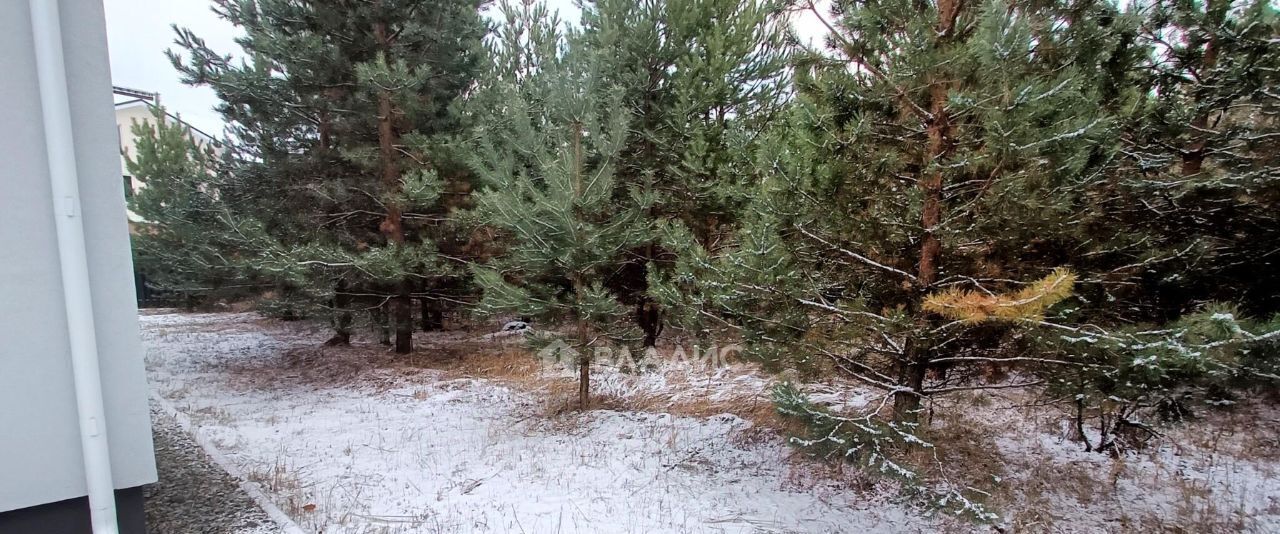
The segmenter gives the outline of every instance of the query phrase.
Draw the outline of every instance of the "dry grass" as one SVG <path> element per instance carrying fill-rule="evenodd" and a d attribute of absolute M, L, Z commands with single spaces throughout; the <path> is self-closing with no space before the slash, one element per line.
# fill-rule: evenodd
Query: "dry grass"
<path fill-rule="evenodd" d="M 1131 532 L 1218 533 L 1257 531 L 1245 501 L 1250 497 L 1238 474 L 1261 468 L 1263 477 L 1274 478 L 1275 443 L 1280 434 L 1277 425 L 1260 423 L 1275 415 L 1275 409 L 1261 402 L 1227 411 L 1204 408 L 1195 421 L 1160 428 L 1166 435 L 1146 450 L 1129 451 L 1117 457 L 1083 451 L 1083 444 L 1073 441 L 1069 412 L 1036 405 L 1035 391 L 976 393 L 953 396 L 927 431 L 950 481 L 991 491 L 987 502 L 1003 515 L 1008 532 Z"/>
<path fill-rule="evenodd" d="M 291 518 L 306 518 L 315 511 L 317 507 L 305 494 L 306 489 L 300 481 L 299 473 L 292 469 L 284 459 L 278 458 L 273 463 L 248 470 L 245 474 L 249 481 L 257 484 L 268 493 L 281 496 L 277 503 Z"/>
<path fill-rule="evenodd" d="M 229 375 L 235 385 L 250 389 L 270 389 L 285 384 L 325 387 L 363 386 L 381 390 L 401 385 L 406 380 L 472 377 L 514 382 L 524 377 L 535 377 L 538 363 L 522 351 L 512 350 L 491 343 L 471 341 L 472 335 L 466 331 L 441 332 L 415 335 L 415 350 L 408 354 L 396 354 L 389 346 L 367 341 L 356 341 L 346 346 L 330 346 L 323 344 L 328 331 L 311 325 L 285 322 L 274 319 L 260 319 L 227 328 L 271 333 L 277 338 L 299 341 L 276 357 L 231 363 L 221 370 Z"/>
<path fill-rule="evenodd" d="M 356 343 L 345 347 L 308 347 L 287 351 L 283 359 L 283 368 L 293 370 L 309 383 L 335 385 L 368 379 L 370 373 L 381 370 L 408 377 L 425 370 L 441 373 L 432 379 L 472 378 L 488 380 L 534 395 L 543 401 L 543 415 L 553 417 L 579 411 L 577 398 L 578 386 L 576 374 L 548 367 L 538 360 L 520 337 L 479 340 L 484 331 L 466 330 L 415 335 L 416 350 L 407 356 L 390 353 L 385 346 Z M 726 391 L 722 386 L 743 377 L 752 378 L 762 376 L 759 368 L 750 364 L 737 363 L 727 367 L 664 367 L 633 374 L 598 364 L 593 366 L 593 382 L 608 379 L 626 385 L 644 379 L 647 373 L 660 373 L 667 387 L 647 391 L 638 388 L 623 394 L 593 390 L 590 409 L 664 413 L 693 417 L 707 417 L 728 413 L 750 421 L 758 427 L 775 431 L 788 431 L 787 422 L 778 416 L 767 390 Z M 670 395 L 671 390 L 683 392 L 679 397 Z"/>
<path fill-rule="evenodd" d="M 592 390 L 590 409 L 659 413 L 701 418 L 729 413 L 753 423 L 752 428 L 737 437 L 744 441 L 777 438 L 774 433 L 788 433 L 790 423 L 780 417 L 766 391 L 744 391 L 737 395 L 711 395 L 710 389 L 736 377 L 758 373 L 754 366 L 736 364 L 733 368 L 721 370 L 722 376 L 712 383 L 702 376 L 688 374 L 682 370 L 655 370 L 633 375 L 598 365 L 593 367 L 593 382 L 605 379 L 626 384 L 645 379 L 645 373 L 664 373 L 663 379 L 668 386 L 662 390 L 633 390 L 623 394 Z M 539 416 L 551 419 L 566 419 L 562 423 L 571 424 L 574 418 L 569 417 L 579 412 L 577 374 L 548 369 L 520 343 L 507 342 L 502 344 L 469 343 L 455 348 L 462 356 L 444 359 L 420 360 L 413 364 L 444 372 L 450 378 L 480 378 L 496 382 L 533 395 L 542 402 Z M 687 393 L 674 397 L 669 391 L 679 391 Z"/>
<path fill-rule="evenodd" d="M 436 345 L 409 355 L 403 362 L 407 365 L 441 371 L 455 378 L 478 378 L 497 381 L 529 390 L 537 389 L 545 383 L 541 375 L 542 367 L 539 361 L 517 341 L 488 342 L 469 340 L 460 340 L 448 344 Z"/>
<path fill-rule="evenodd" d="M 183 332 L 265 332 L 282 339 L 305 341 L 283 351 L 277 358 L 230 363 L 223 369 L 237 386 L 250 389 L 270 389 L 285 384 L 325 387 L 360 385 L 383 389 L 417 378 L 431 380 L 473 378 L 494 381 L 544 400 L 544 415 L 555 416 L 578 410 L 576 374 L 548 368 L 532 354 L 521 337 L 480 340 L 487 330 L 469 329 L 415 334 L 415 350 L 409 354 L 396 354 L 384 345 L 358 339 L 348 346 L 324 346 L 327 331 L 320 325 L 244 316 L 231 324 L 221 321 L 183 325 Z M 723 387 L 741 378 L 767 381 L 757 366 L 737 362 L 727 367 L 703 367 L 693 365 L 671 368 L 660 365 L 658 369 L 632 374 L 598 364 L 593 366 L 592 409 L 667 413 L 700 418 L 730 413 L 771 431 L 787 431 L 787 423 L 778 416 L 766 389 Z M 666 387 L 650 390 L 639 387 L 622 392 L 599 390 L 595 385 L 605 378 L 625 389 L 654 372 L 661 374 Z"/>
<path fill-rule="evenodd" d="M 1035 391 L 973 392 L 940 399 L 926 437 L 939 447 L 913 459 L 928 477 L 991 492 L 986 502 L 1005 517 L 1003 523 L 1009 532 L 1237 532 L 1249 528 L 1243 503 L 1224 497 L 1215 480 L 1178 476 L 1179 466 L 1150 465 L 1156 451 L 1141 451 L 1116 459 L 1086 456 L 1087 461 L 1064 461 L 1039 441 L 1049 435 L 1070 440 L 1062 431 L 1069 414 L 1053 408 L 1034 406 Z M 578 417 L 576 373 L 544 366 L 519 339 L 478 340 L 487 331 L 473 330 L 415 334 L 416 351 L 398 356 L 384 346 L 364 341 L 345 347 L 324 347 L 325 330 L 263 318 L 238 324 L 198 324 L 199 331 L 264 331 L 305 341 L 271 359 L 258 359 L 227 369 L 237 384 L 254 389 L 275 389 L 286 383 L 320 387 L 368 386 L 379 389 L 464 378 L 489 380 L 526 393 L 538 402 L 530 416 L 570 434 L 584 418 Z M 635 374 L 602 365 L 593 366 L 593 408 L 699 417 L 733 414 L 753 423 L 752 428 L 733 437 L 744 442 L 771 441 L 797 430 L 777 414 L 767 386 L 771 378 L 753 365 L 738 362 L 723 368 L 660 365 Z M 1255 465 L 1275 465 L 1280 458 L 1280 428 L 1273 408 L 1248 404 L 1229 411 L 1204 410 L 1199 420 L 1169 431 L 1164 445 L 1173 444 L 1192 469 L 1206 470 L 1216 462 L 1251 462 Z M 794 454 L 786 484 L 797 489 L 832 484 L 865 494 L 884 493 L 885 484 L 846 464 L 814 462 Z M 1166 494 L 1172 503 L 1165 511 L 1143 509 L 1129 503 L 1135 490 Z M 269 470 L 258 475 L 264 484 L 288 484 L 279 473 Z M 1090 518 L 1092 527 L 1081 528 L 1081 518 Z"/>
<path fill-rule="evenodd" d="M 751 422 L 756 426 L 781 431 L 788 429 L 788 422 L 780 417 L 767 391 L 743 391 L 738 394 L 727 394 L 719 390 L 715 396 L 709 391 L 712 387 L 707 380 L 677 371 L 666 373 L 665 378 L 669 391 L 636 391 L 623 395 L 615 393 L 596 394 L 593 399 L 593 407 L 623 411 L 664 413 L 692 417 L 709 417 L 722 414 L 732 414 Z M 752 366 L 740 365 L 723 370 L 728 375 L 717 380 L 714 385 L 722 385 L 727 382 L 733 382 L 734 376 L 752 376 L 759 372 Z M 576 394 L 577 383 L 570 381 L 563 394 Z M 681 391 L 689 394 L 677 396 L 672 395 L 670 391 Z M 630 377 L 623 375 L 622 381 Z"/>
<path fill-rule="evenodd" d="M 383 362 L 390 359 L 383 350 L 371 347 L 329 347 L 317 346 L 286 349 L 275 359 L 240 361 L 226 364 L 222 370 L 229 378 L 230 383 L 242 389 L 267 390 L 287 385 L 315 387 L 337 387 L 357 384 L 373 386 L 379 389 L 393 386 L 396 381 L 395 376 L 379 371 L 393 366 Z"/>

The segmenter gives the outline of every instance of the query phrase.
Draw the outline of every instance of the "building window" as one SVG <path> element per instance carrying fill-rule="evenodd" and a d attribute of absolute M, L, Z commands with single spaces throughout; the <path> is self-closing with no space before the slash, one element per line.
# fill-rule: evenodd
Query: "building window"
<path fill-rule="evenodd" d="M 133 196 L 133 181 L 132 177 L 128 175 L 123 175 L 123 182 L 126 200 L 131 200 Z"/>

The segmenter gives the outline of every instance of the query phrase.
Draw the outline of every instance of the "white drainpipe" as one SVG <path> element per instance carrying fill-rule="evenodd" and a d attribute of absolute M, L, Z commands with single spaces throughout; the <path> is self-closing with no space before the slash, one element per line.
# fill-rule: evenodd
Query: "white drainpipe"
<path fill-rule="evenodd" d="M 51 180 L 63 291 L 74 379 L 83 457 L 94 534 L 118 534 L 118 528 L 108 444 L 83 225 L 80 210 L 78 179 L 57 0 L 29 0 L 45 136 Z"/>

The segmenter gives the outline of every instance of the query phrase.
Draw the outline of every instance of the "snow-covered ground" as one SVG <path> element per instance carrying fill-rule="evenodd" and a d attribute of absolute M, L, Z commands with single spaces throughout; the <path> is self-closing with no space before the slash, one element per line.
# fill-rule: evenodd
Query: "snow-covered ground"
<path fill-rule="evenodd" d="M 141 317 L 150 378 L 154 392 L 189 417 L 202 434 L 308 532 L 341 533 L 451 532 L 594 533 L 747 533 L 930 532 L 933 525 L 906 507 L 800 474 L 780 439 L 753 439 L 748 421 L 727 414 L 703 418 L 603 410 L 547 418 L 538 397 L 491 381 L 458 377 L 442 371 L 375 368 L 352 371 L 349 380 L 327 382 L 308 378 L 306 369 L 289 365 L 291 350 L 317 347 L 324 332 L 302 332 L 276 327 L 249 314 L 150 314 Z M 599 384 L 605 390 L 637 389 L 604 373 Z"/>
<path fill-rule="evenodd" d="M 596 365 L 592 388 L 610 410 L 556 412 L 546 399 L 573 396 L 572 374 L 561 368 L 537 366 L 529 356 L 482 362 L 476 352 L 502 353 L 502 340 L 467 345 L 470 333 L 418 334 L 419 350 L 408 359 L 391 355 L 380 345 L 359 343 L 348 349 L 322 349 L 327 331 L 240 314 L 158 314 L 141 316 L 152 389 L 237 471 L 307 532 L 331 534 L 458 533 L 644 533 L 1065 532 L 1280 532 L 1280 411 L 1263 402 L 1229 412 L 1206 411 L 1192 424 L 1164 429 L 1165 437 L 1148 449 L 1113 458 L 1084 450 L 1066 437 L 1063 415 L 1036 404 L 1033 391 L 949 397 L 931 431 L 946 470 L 991 492 L 990 503 L 1003 517 L 993 526 L 942 518 L 939 510 L 913 507 L 888 484 L 870 485 L 851 468 L 839 475 L 796 458 L 776 433 L 725 411 L 753 418 L 771 412 L 767 392 L 774 379 L 748 366 L 705 368 L 681 362 L 634 374 Z M 858 408 L 873 397 L 847 384 L 807 384 L 813 399 L 838 408 Z M 492 375 L 486 367 L 531 366 Z"/>
<path fill-rule="evenodd" d="M 1187 425 L 1159 429 L 1166 434 L 1144 450 L 1128 452 L 1118 458 L 1082 450 L 1081 445 L 1064 437 L 1072 432 L 1065 428 L 1056 435 L 1045 432 L 1010 432 L 994 439 L 1006 462 L 1003 468 L 1008 486 L 1016 493 L 1018 519 L 1025 524 L 1054 525 L 1054 532 L 1160 532 L 1280 533 L 1280 453 L 1275 409 L 1262 406 L 1225 416 L 1203 411 L 1200 420 Z M 1019 422 L 1008 421 L 1007 428 L 1018 428 Z"/>

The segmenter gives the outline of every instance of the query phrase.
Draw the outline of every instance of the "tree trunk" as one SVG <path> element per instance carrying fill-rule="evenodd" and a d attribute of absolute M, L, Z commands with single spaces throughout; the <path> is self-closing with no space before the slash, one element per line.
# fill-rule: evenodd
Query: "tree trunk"
<path fill-rule="evenodd" d="M 383 345 L 391 345 L 390 334 L 390 328 L 386 306 L 389 304 L 385 303 L 370 310 L 371 315 L 379 334 L 379 342 Z"/>
<path fill-rule="evenodd" d="M 583 302 L 582 297 L 585 287 L 582 274 L 574 274 L 573 279 L 576 306 L 574 312 L 577 323 L 577 328 L 579 352 L 578 364 L 579 368 L 579 408 L 584 411 L 589 407 L 590 399 L 590 372 L 591 356 L 589 344 L 589 338 L 587 321 L 583 315 Z"/>
<path fill-rule="evenodd" d="M 425 297 L 420 298 L 421 327 L 422 331 L 426 332 L 443 330 L 443 310 L 439 302 L 435 299 Z"/>
<path fill-rule="evenodd" d="M 402 222 L 401 206 L 393 199 L 399 191 L 400 172 L 396 161 L 395 146 L 398 142 L 398 136 L 393 123 L 393 107 L 391 90 L 383 89 L 378 92 L 378 114 L 377 118 L 382 187 L 389 197 L 386 216 L 380 225 L 380 230 L 384 235 L 389 246 L 400 246 L 404 244 L 405 238 Z M 407 281 L 403 281 L 399 284 L 398 293 L 393 302 L 396 336 L 395 351 L 402 354 L 412 352 L 412 319 L 411 306 Z M 379 21 L 374 23 L 374 34 L 385 56 L 389 56 L 390 42 L 385 22 Z"/>
<path fill-rule="evenodd" d="M 713 249 L 715 245 L 716 230 L 719 225 L 719 218 L 715 215 L 710 215 L 705 217 L 704 222 L 705 227 L 703 230 L 703 235 L 701 241 L 702 248 L 709 254 L 714 253 Z"/>
<path fill-rule="evenodd" d="M 894 395 L 894 416 L 895 420 L 913 423 L 917 422 L 922 402 L 921 392 L 928 369 L 928 356 L 912 340 L 908 340 L 904 350 L 904 361 L 899 370 L 899 383 L 910 391 L 897 391 Z"/>
<path fill-rule="evenodd" d="M 582 411 L 588 409 L 590 401 L 590 357 L 585 353 L 580 355 L 579 368 L 579 406 Z"/>
<path fill-rule="evenodd" d="M 353 319 L 350 309 L 351 296 L 346 293 L 347 286 L 345 280 L 339 280 L 336 285 L 332 304 L 333 308 L 332 323 L 334 334 L 324 345 L 331 346 L 350 346 L 351 333 L 350 329 Z M 319 121 L 318 126 L 320 152 L 327 157 L 332 146 L 332 121 L 328 109 L 320 110 L 318 117 Z"/>
<path fill-rule="evenodd" d="M 579 408 L 584 411 L 589 407 L 590 401 L 590 372 L 591 358 L 588 343 L 587 329 L 585 320 L 579 318 L 578 323 L 579 343 L 582 348 L 579 357 Z"/>
<path fill-rule="evenodd" d="M 1197 174 L 1202 171 L 1206 153 L 1210 114 L 1208 110 L 1197 110 L 1190 124 L 1191 128 L 1191 142 L 1183 149 L 1181 172 L 1182 176 L 1189 176 Z M 1201 77 L 1206 77 L 1216 67 L 1218 52 L 1217 35 L 1211 31 L 1205 44 L 1201 64 L 1197 71 Z M 1212 26 L 1221 26 L 1222 18 L 1215 14 L 1222 11 L 1215 11 L 1214 0 L 1205 0 L 1206 15 Z M 1196 82 L 1201 86 L 1211 85 L 1212 80 L 1201 78 Z M 1197 95 L 1193 101 L 1197 105 L 1204 104 Z M 1192 91 L 1193 96 L 1198 91 Z"/>
<path fill-rule="evenodd" d="M 1076 407 L 1075 423 L 1076 427 L 1076 431 L 1079 437 L 1084 443 L 1086 447 L 1084 452 L 1092 452 L 1093 448 L 1085 429 L 1084 416 L 1085 418 L 1085 397 L 1083 392 L 1077 394 L 1075 401 Z"/>
<path fill-rule="evenodd" d="M 294 288 L 287 284 L 277 284 L 279 299 L 280 311 L 279 318 L 284 321 L 296 321 L 302 319 L 298 313 L 293 296 L 295 292 Z M 194 307 L 194 300 L 189 300 L 188 305 Z M 192 299 L 194 295 L 188 294 L 188 299 Z"/>
<path fill-rule="evenodd" d="M 946 106 L 948 88 L 946 78 L 942 73 L 936 73 L 929 86 L 930 108 L 926 126 L 928 140 L 924 174 L 918 182 L 922 197 L 920 256 L 917 268 L 917 281 L 918 297 L 923 298 L 936 282 L 941 253 L 941 242 L 937 235 L 942 216 L 942 199 L 944 187 L 944 175 L 941 163 L 950 151 L 951 124 Z M 895 418 L 916 423 L 923 394 L 923 383 L 929 368 L 931 353 L 930 348 L 922 345 L 922 339 L 907 339 L 899 372 L 899 385 L 909 390 L 894 393 Z M 959 0 L 939 0 L 938 5 L 937 47 L 942 48 L 951 35 L 961 6 Z M 927 317 L 921 317 L 917 324 L 920 330 L 928 330 L 930 321 Z M 911 302 L 912 307 L 918 306 L 918 302 Z"/>
<path fill-rule="evenodd" d="M 925 162 L 930 169 L 919 183 L 923 198 L 921 220 L 921 224 L 923 232 L 917 278 L 922 294 L 929 289 L 936 280 L 941 244 L 936 232 L 941 219 L 941 205 L 944 177 L 938 161 L 946 154 L 950 127 L 945 107 L 947 87 L 940 82 L 935 82 L 931 87 L 931 113 L 933 117 L 928 126 L 928 149 L 929 161 Z"/>
<path fill-rule="evenodd" d="M 319 119 L 318 128 L 319 140 L 321 152 L 327 155 L 332 143 L 332 123 L 329 112 L 327 109 L 319 112 L 318 119 Z"/>
<path fill-rule="evenodd" d="M 395 353 L 406 354 L 412 352 L 412 339 L 413 327 L 410 291 L 407 282 L 401 282 L 398 295 L 394 298 L 393 303 L 395 330 Z"/>
<path fill-rule="evenodd" d="M 591 358 L 586 319 L 583 312 L 583 296 L 585 289 L 585 273 L 577 272 L 572 275 L 572 285 L 574 293 L 575 303 L 574 314 L 577 321 L 579 348 L 579 409 L 584 410 L 588 409 L 590 398 L 590 368 Z M 583 191 L 582 169 L 584 162 L 582 150 L 582 127 L 581 123 L 575 123 L 573 142 L 574 172 L 574 192 L 575 198 L 581 198 Z M 575 240 L 580 240 L 575 231 Z"/>
<path fill-rule="evenodd" d="M 446 309 L 443 303 L 438 300 L 432 300 L 430 308 L 432 313 L 431 320 L 431 326 L 434 331 L 441 331 L 445 330 L 445 315 Z"/>
<path fill-rule="evenodd" d="M 346 287 L 345 282 L 339 281 L 336 287 L 333 302 L 334 313 L 332 320 L 334 335 L 324 344 L 330 346 L 341 345 L 345 346 L 350 344 L 352 316 L 350 309 L 350 295 L 346 293 Z"/>
<path fill-rule="evenodd" d="M 351 297 L 345 293 L 346 287 L 345 281 L 339 280 L 336 285 L 334 297 L 332 301 L 333 312 L 331 320 L 334 333 L 332 337 L 325 342 L 325 346 L 349 346 L 351 338 L 350 326 L 353 320 L 352 314 L 349 308 Z M 328 156 L 332 145 L 332 122 L 328 109 L 320 111 L 318 116 L 319 120 L 318 127 L 320 150 L 321 154 Z"/>
<path fill-rule="evenodd" d="M 647 297 L 644 297 L 637 306 L 636 313 L 636 319 L 638 324 L 644 333 L 643 342 L 643 347 L 647 349 L 656 346 L 656 342 L 663 329 L 663 325 L 660 305 Z"/>

